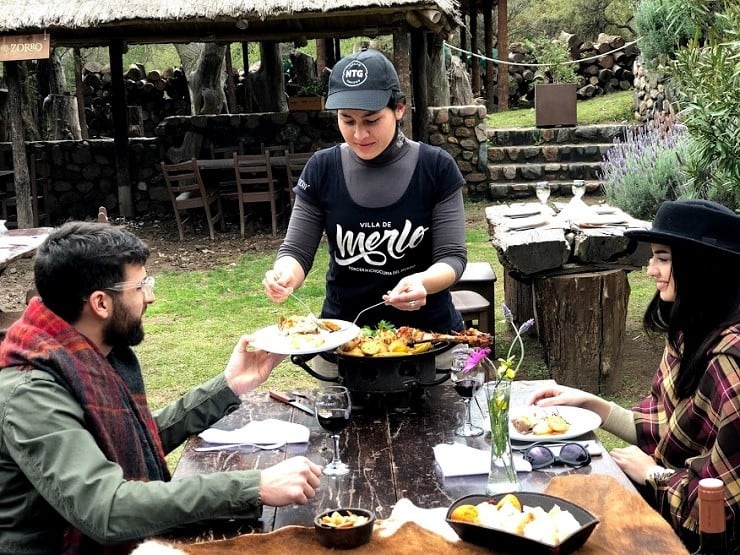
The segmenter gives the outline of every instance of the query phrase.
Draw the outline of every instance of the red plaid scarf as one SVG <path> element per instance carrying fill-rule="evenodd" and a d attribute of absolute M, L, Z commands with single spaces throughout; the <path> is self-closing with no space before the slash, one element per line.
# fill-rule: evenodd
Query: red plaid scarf
<path fill-rule="evenodd" d="M 129 348 L 115 354 L 116 369 L 96 347 L 73 327 L 48 309 L 39 298 L 34 298 L 19 321 L 12 325 L 0 347 L 0 368 L 17 366 L 27 369 L 37 368 L 49 373 L 72 394 L 84 409 L 89 430 L 108 459 L 121 465 L 125 479 L 147 481 L 170 479 L 157 427 L 147 403 L 140 369 L 135 356 Z M 90 553 L 128 553 L 133 546 L 128 544 L 102 548 L 71 526 L 65 535 L 65 554 Z"/>

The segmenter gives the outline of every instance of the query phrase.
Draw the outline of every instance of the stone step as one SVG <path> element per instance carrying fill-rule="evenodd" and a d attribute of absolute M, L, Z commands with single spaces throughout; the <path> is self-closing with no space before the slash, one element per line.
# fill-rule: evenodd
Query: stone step
<path fill-rule="evenodd" d="M 581 179 L 589 181 L 601 179 L 601 166 L 600 162 L 538 163 L 531 163 L 515 164 L 487 165 L 490 173 L 490 181 L 499 183 L 516 181 L 533 182 L 544 180 L 554 182 L 563 182 L 575 179 Z"/>
<path fill-rule="evenodd" d="M 494 128 L 487 128 L 487 134 L 490 146 L 561 144 L 588 143 L 613 143 L 615 138 L 625 139 L 626 130 L 632 125 L 622 124 L 604 124 L 600 125 L 591 125 L 555 128 L 538 128 L 534 127 L 498 130 Z"/>
<path fill-rule="evenodd" d="M 519 145 L 492 146 L 487 149 L 488 165 L 521 163 L 585 162 L 601 162 L 607 151 L 613 147 L 613 143 L 568 143 L 566 144 Z"/>
<path fill-rule="evenodd" d="M 493 200 L 518 199 L 523 199 L 532 197 L 536 197 L 535 190 L 535 182 L 519 181 L 513 181 L 509 182 L 489 182 L 489 193 Z M 571 191 L 572 180 L 564 180 L 562 181 L 550 181 L 551 193 L 551 200 L 561 198 L 565 201 L 569 200 L 572 196 L 572 189 Z M 602 182 L 597 180 L 586 180 L 586 195 L 603 193 Z"/>

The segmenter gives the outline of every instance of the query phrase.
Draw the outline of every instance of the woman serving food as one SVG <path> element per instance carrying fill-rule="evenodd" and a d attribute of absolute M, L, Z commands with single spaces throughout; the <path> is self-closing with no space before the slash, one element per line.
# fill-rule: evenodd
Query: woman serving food
<path fill-rule="evenodd" d="M 463 330 L 462 318 L 453 305 L 449 289 L 461 276 L 467 261 L 462 190 L 464 179 L 451 156 L 442 149 L 406 139 L 399 127 L 407 106 L 394 67 L 381 51 L 369 49 L 347 56 L 336 64 L 331 74 L 326 108 L 337 110 L 338 124 L 345 143 L 316 152 L 308 162 L 295 189 L 296 198 L 285 239 L 279 249 L 273 269 L 267 271 L 263 283 L 265 294 L 275 302 L 282 302 L 303 283 L 312 266 L 323 232 L 327 236 L 330 260 L 326 278 L 326 293 L 320 317 L 353 321 L 362 309 L 384 300 L 385 304 L 363 313 L 357 323 L 361 326 L 387 321 L 397 327 L 406 326 L 439 332 Z"/>

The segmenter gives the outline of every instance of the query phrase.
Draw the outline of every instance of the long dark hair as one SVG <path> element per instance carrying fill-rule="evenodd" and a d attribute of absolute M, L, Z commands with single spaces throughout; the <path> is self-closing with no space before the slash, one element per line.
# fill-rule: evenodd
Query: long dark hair
<path fill-rule="evenodd" d="M 676 296 L 673 302 L 663 302 L 657 292 L 647 309 L 642 322 L 648 332 L 667 332 L 668 343 L 680 358 L 680 366 L 675 386 L 678 399 L 687 398 L 694 394 L 703 375 L 709 358 L 709 352 L 723 330 L 740 321 L 740 256 L 724 255 L 718 251 L 698 246 L 678 245 L 672 247 L 672 273 L 675 285 Z"/>

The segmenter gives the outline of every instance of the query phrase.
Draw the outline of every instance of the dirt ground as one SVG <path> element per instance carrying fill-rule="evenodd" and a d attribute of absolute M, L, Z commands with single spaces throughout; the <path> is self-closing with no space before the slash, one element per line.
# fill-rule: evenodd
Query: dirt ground
<path fill-rule="evenodd" d="M 190 227 L 186 232 L 185 241 L 180 241 L 175 223 L 159 219 L 150 219 L 124 222 L 113 220 L 114 224 L 126 226 L 147 242 L 153 252 L 147 265 L 149 271 L 154 274 L 166 270 L 178 270 L 182 271 L 207 269 L 235 262 L 245 253 L 276 252 L 282 238 L 281 234 L 273 238 L 269 233 L 250 235 L 244 241 L 240 236 L 237 225 L 229 225 L 226 232 L 218 232 L 216 242 L 210 242 L 206 229 Z M 628 318 L 623 345 L 622 386 L 615 394 L 617 399 L 630 403 L 644 395 L 649 390 L 650 382 L 657 368 L 662 350 L 662 340 L 652 340 L 646 337 L 641 328 L 641 314 Z M 9 266 L 0 278 L 0 306 L 5 310 L 23 310 L 26 291 L 33 287 L 32 258 L 18 260 Z M 479 218 L 484 217 L 482 210 L 470 210 L 467 216 L 472 225 L 479 225 Z M 528 357 L 535 354 L 529 351 Z"/>

